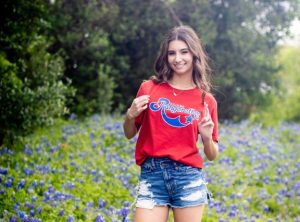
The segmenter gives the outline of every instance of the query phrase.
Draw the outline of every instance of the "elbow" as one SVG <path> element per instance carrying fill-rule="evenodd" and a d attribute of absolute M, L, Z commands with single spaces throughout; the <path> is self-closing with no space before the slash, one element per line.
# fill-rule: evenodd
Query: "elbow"
<path fill-rule="evenodd" d="M 216 159 L 218 155 L 217 152 L 215 155 L 207 156 L 207 159 L 210 161 L 212 161 Z"/>
<path fill-rule="evenodd" d="M 125 137 L 129 140 L 133 138 L 135 135 L 133 134 L 134 135 L 125 133 Z"/>
<path fill-rule="evenodd" d="M 218 145 L 219 144 L 213 143 L 213 146 L 211 150 L 206 150 L 205 148 L 204 152 L 205 150 L 205 154 L 208 160 L 211 161 L 215 160 L 217 157 L 219 152 Z"/>
<path fill-rule="evenodd" d="M 136 129 L 132 130 L 128 130 L 125 128 L 124 127 L 124 132 L 125 136 L 128 140 L 132 139 L 137 133 L 137 130 Z"/>

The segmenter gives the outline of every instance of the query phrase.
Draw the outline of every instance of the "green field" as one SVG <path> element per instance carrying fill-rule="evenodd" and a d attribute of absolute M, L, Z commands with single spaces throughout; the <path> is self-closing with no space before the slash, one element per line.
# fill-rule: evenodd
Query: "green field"
<path fill-rule="evenodd" d="M 40 129 L 25 139 L 26 146 L 2 147 L 0 154 L 0 221 L 131 221 L 132 212 L 139 172 L 139 168 L 135 165 L 134 158 L 135 139 L 129 141 L 124 137 L 122 129 L 122 118 L 118 116 L 94 116 L 81 121 L 74 118 L 47 129 Z M 279 126 L 266 128 L 245 121 L 237 124 L 227 122 L 221 124 L 219 129 L 220 145 L 220 154 L 216 161 L 210 162 L 205 159 L 205 167 L 204 172 L 214 199 L 206 209 L 203 221 L 289 221 L 293 222 L 300 221 L 300 147 L 300 124 L 286 123 Z"/>

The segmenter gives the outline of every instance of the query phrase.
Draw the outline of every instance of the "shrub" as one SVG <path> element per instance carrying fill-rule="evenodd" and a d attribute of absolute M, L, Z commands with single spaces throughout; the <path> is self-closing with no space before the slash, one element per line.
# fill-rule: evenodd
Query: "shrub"
<path fill-rule="evenodd" d="M 0 133 L 0 144 L 7 143 L 12 143 L 13 140 L 31 132 L 37 127 L 51 125 L 54 118 L 61 116 L 68 111 L 65 105 L 66 99 L 74 94 L 74 90 L 69 87 L 70 82 L 64 83 L 61 78 L 63 71 L 63 65 L 61 57 L 57 55 L 52 55 L 47 52 L 48 44 L 45 38 L 41 37 L 36 37 L 29 45 L 27 49 L 27 57 L 18 59 L 22 64 L 22 69 L 8 60 L 3 53 L 0 56 L 0 119 L 1 124 Z"/>

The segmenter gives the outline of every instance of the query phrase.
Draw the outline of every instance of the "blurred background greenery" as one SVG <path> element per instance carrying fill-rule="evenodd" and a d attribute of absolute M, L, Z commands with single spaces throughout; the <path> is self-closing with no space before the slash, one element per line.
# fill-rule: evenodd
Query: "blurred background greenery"
<path fill-rule="evenodd" d="M 148 78 L 154 73 L 153 64 L 158 52 L 161 40 L 169 29 L 180 24 L 190 25 L 197 31 L 210 58 L 213 71 L 214 94 L 218 100 L 220 121 L 228 120 L 235 121 L 250 119 L 266 125 L 278 123 L 282 121 L 300 121 L 300 43 L 296 46 L 289 46 L 279 43 L 290 35 L 290 25 L 300 16 L 300 0 L 250 0 L 231 1 L 227 0 L 153 0 L 149 1 L 133 0 L 78 0 L 74 1 L 58 0 L 3 0 L 1 6 L 0 29 L 0 143 L 10 143 L 16 136 L 29 134 L 37 127 L 51 125 L 55 119 L 73 113 L 80 117 L 85 117 L 95 113 L 117 113 L 124 112 L 134 97 L 141 81 Z"/>

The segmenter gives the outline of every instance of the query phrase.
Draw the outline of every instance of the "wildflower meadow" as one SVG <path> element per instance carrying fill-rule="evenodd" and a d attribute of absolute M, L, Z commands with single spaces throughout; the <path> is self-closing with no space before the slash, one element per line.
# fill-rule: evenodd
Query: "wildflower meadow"
<path fill-rule="evenodd" d="M 61 122 L 50 128 L 39 129 L 33 134 L 24 139 L 25 145 L 13 147 L 1 147 L 0 152 L 0 221 L 93 221 L 97 222 L 108 221 L 132 221 L 132 213 L 139 173 L 139 167 L 135 165 L 134 157 L 135 139 L 127 140 L 124 136 L 122 128 L 122 117 L 117 115 L 104 116 L 96 115 L 84 120 L 79 120 L 73 115 L 68 121 Z M 210 163 L 206 158 L 204 172 L 207 181 L 209 190 L 213 193 L 213 200 L 206 208 L 202 222 L 215 221 L 219 222 L 244 221 L 254 222 L 259 221 L 276 222 L 274 221 L 300 222 L 300 124 L 284 123 L 275 127 L 265 127 L 245 121 L 239 123 L 223 122 L 219 128 L 219 143 L 220 153 L 217 159 Z M 200 152 L 203 156 L 202 148 L 199 142 Z M 168 221 L 172 221 L 172 212 Z"/>

